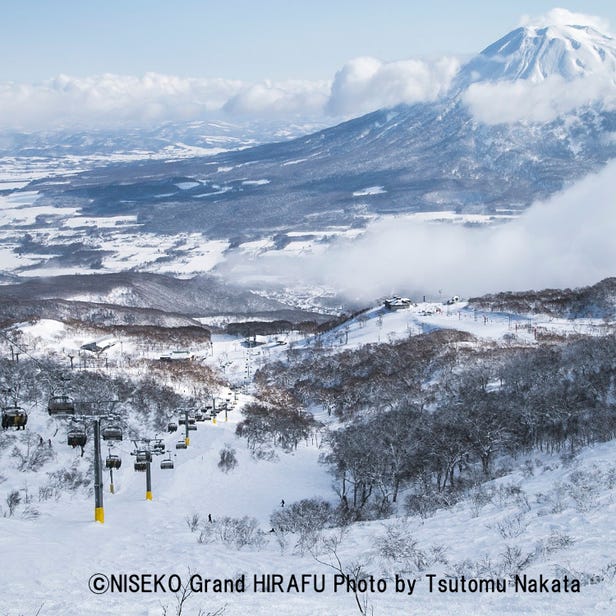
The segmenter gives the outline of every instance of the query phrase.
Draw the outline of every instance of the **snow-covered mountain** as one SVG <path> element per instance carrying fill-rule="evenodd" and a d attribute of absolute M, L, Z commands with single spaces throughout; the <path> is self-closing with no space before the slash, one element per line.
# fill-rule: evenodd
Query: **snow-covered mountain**
<path fill-rule="evenodd" d="M 603 71 L 609 72 L 612 76 L 616 75 L 616 39 L 588 25 L 551 25 L 543 26 L 526 26 L 517 28 L 486 48 L 462 68 L 457 80 L 458 86 L 467 86 L 474 82 L 478 82 L 525 79 L 535 83 L 556 76 L 569 80 Z"/>

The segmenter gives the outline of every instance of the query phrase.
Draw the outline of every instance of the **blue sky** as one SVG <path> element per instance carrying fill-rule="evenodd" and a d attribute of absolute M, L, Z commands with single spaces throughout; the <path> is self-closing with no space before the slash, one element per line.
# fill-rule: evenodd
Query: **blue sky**
<path fill-rule="evenodd" d="M 599 0 L 574 1 L 566 4 L 533 0 L 506 2 L 436 0 L 417 2 L 406 0 L 356 1 L 342 0 L 122 0 L 0 0 L 0 54 L 4 60 L 0 65 L 0 81 L 36 82 L 62 74 L 78 77 L 104 73 L 142 75 L 148 71 L 178 76 L 213 77 L 254 81 L 265 79 L 329 79 L 349 59 L 359 56 L 370 56 L 388 61 L 416 57 L 475 53 L 517 25 L 522 14 L 541 14 L 556 6 L 606 18 L 613 27 L 616 23 L 616 3 Z"/>

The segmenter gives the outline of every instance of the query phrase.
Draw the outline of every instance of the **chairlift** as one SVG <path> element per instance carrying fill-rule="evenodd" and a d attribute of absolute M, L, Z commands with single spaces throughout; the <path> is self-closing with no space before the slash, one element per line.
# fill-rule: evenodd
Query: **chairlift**
<path fill-rule="evenodd" d="M 189 416 L 188 419 L 188 424 L 190 425 L 194 425 L 196 420 L 194 416 Z"/>
<path fill-rule="evenodd" d="M 81 428 L 74 428 L 69 431 L 67 435 L 67 444 L 73 448 L 78 447 L 84 447 L 87 441 L 87 435 L 85 429 Z"/>
<path fill-rule="evenodd" d="M 196 412 L 195 415 L 195 421 L 200 422 L 204 421 L 204 414 L 201 412 Z"/>
<path fill-rule="evenodd" d="M 108 441 L 123 441 L 123 435 L 121 427 L 116 425 L 105 427 L 102 431 L 102 436 L 103 440 Z"/>
<path fill-rule="evenodd" d="M 152 455 L 150 451 L 139 451 L 136 455 L 136 462 L 141 463 L 148 463 L 152 461 Z"/>
<path fill-rule="evenodd" d="M 2 429 L 7 429 L 12 427 L 18 430 L 20 429 L 25 429 L 28 419 L 28 415 L 23 408 L 16 406 L 3 408 L 2 417 Z"/>
<path fill-rule="evenodd" d="M 189 424 L 188 427 L 188 431 L 196 431 L 198 429 L 197 425 L 191 424 Z"/>
<path fill-rule="evenodd" d="M 167 427 L 167 431 L 170 433 L 177 431 L 178 427 L 177 423 L 173 422 L 169 422 Z"/>
<path fill-rule="evenodd" d="M 152 451 L 155 453 L 164 453 L 165 451 L 165 445 L 162 441 L 160 442 L 155 442 L 152 446 Z"/>
<path fill-rule="evenodd" d="M 63 415 L 75 415 L 75 405 L 74 400 L 69 396 L 64 394 L 62 395 L 50 397 L 48 401 L 48 413 L 50 416 Z"/>
<path fill-rule="evenodd" d="M 177 442 L 175 446 L 176 449 L 187 449 L 187 445 L 185 441 L 183 440 L 181 440 Z"/>
<path fill-rule="evenodd" d="M 174 462 L 170 459 L 172 458 L 167 458 L 162 460 L 160 464 L 160 468 L 163 470 L 170 470 L 174 469 Z"/>
<path fill-rule="evenodd" d="M 105 463 L 105 467 L 108 469 L 120 469 L 122 461 L 119 455 L 111 454 L 107 456 Z"/>
<path fill-rule="evenodd" d="M 143 462 L 137 461 L 134 464 L 134 470 L 138 472 L 145 472 L 147 469 L 147 462 Z"/>

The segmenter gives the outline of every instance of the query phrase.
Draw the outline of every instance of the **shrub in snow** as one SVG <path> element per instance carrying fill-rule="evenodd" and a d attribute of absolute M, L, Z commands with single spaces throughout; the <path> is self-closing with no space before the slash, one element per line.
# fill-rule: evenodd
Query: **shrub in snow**
<path fill-rule="evenodd" d="M 37 471 L 47 462 L 53 459 L 54 456 L 53 449 L 48 446 L 46 442 L 40 440 L 39 436 L 31 432 L 24 432 L 20 437 L 20 446 L 15 446 L 12 451 L 12 457 L 16 459 L 18 470 L 23 471 Z"/>
<path fill-rule="evenodd" d="M 376 547 L 380 556 L 384 559 L 396 563 L 400 568 L 400 573 L 413 573 L 425 570 L 429 564 L 429 560 L 425 552 L 418 547 L 418 542 L 408 531 L 407 525 L 402 520 L 388 526 L 387 527 L 384 535 L 376 539 Z"/>
<path fill-rule="evenodd" d="M 211 522 L 202 522 L 198 539 L 198 543 L 210 543 L 219 542 L 229 547 L 233 547 L 239 550 L 246 546 L 261 548 L 266 542 L 266 533 L 259 528 L 258 521 L 254 518 L 245 516 L 241 518 L 224 517 Z"/>
<path fill-rule="evenodd" d="M 468 497 L 471 504 L 471 513 L 473 518 L 477 518 L 482 508 L 492 502 L 493 496 L 493 491 L 487 489 L 482 484 L 471 489 Z"/>
<path fill-rule="evenodd" d="M 12 490 L 7 496 L 5 501 L 8 508 L 8 516 L 11 517 L 14 515 L 16 509 L 22 501 L 22 498 L 18 490 Z"/>
<path fill-rule="evenodd" d="M 323 529 L 331 526 L 333 518 L 333 510 L 329 502 L 319 498 L 301 499 L 284 508 L 278 509 L 272 513 L 270 520 L 273 527 L 281 529 L 287 532 L 300 533 L 305 533 Z"/>
<path fill-rule="evenodd" d="M 505 575 L 512 576 L 519 575 L 531 562 L 533 558 L 533 553 L 523 553 L 521 548 L 517 546 L 507 546 L 501 556 L 501 560 L 500 564 L 503 572 Z"/>
<path fill-rule="evenodd" d="M 225 444 L 224 448 L 220 450 L 220 458 L 218 464 L 218 468 L 223 472 L 227 473 L 235 468 L 238 464 L 236 456 L 236 452 L 234 448 L 227 444 Z"/>
<path fill-rule="evenodd" d="M 600 484 L 603 475 L 600 470 L 595 468 L 592 472 L 579 470 L 575 471 L 570 474 L 569 481 L 565 486 L 566 491 L 574 502 L 577 511 L 585 512 L 597 507 L 600 494 Z"/>
<path fill-rule="evenodd" d="M 91 482 L 91 473 L 86 474 L 78 468 L 78 463 L 76 460 L 71 467 L 61 469 L 55 472 L 47 473 L 48 477 L 48 486 L 53 489 L 56 489 L 60 492 L 69 491 L 75 491 L 83 487 L 88 487 Z"/>
<path fill-rule="evenodd" d="M 452 507 L 459 499 L 459 494 L 452 492 L 445 493 L 430 489 L 416 494 L 409 494 L 406 498 L 405 504 L 407 513 L 414 515 L 419 515 L 422 519 L 426 519 L 434 515 L 437 510 Z"/>
<path fill-rule="evenodd" d="M 501 575 L 501 566 L 495 562 L 485 553 L 480 560 L 474 561 L 468 559 L 450 564 L 450 568 L 446 573 L 446 577 L 458 578 L 463 576 L 467 578 L 495 578 Z"/>
<path fill-rule="evenodd" d="M 333 526 L 335 518 L 335 513 L 332 507 L 326 500 L 316 498 L 302 500 L 294 503 L 289 506 L 274 511 L 270 517 L 270 521 L 275 532 L 299 534 L 296 549 L 302 554 L 313 546 L 318 537 L 318 533 L 325 528 Z"/>
<path fill-rule="evenodd" d="M 505 539 L 508 538 L 514 538 L 519 536 L 526 530 L 528 523 L 524 521 L 524 517 L 522 513 L 517 513 L 505 517 L 500 521 L 496 523 L 496 529 L 501 537 Z"/>
<path fill-rule="evenodd" d="M 199 513 L 193 513 L 192 515 L 186 516 L 185 520 L 191 532 L 196 532 L 199 526 L 201 521 L 201 517 Z"/>
<path fill-rule="evenodd" d="M 545 557 L 557 551 L 571 547 L 574 543 L 574 539 L 570 536 L 560 531 L 552 531 L 552 533 L 546 538 L 539 540 L 535 548 L 535 553 L 537 557 Z"/>

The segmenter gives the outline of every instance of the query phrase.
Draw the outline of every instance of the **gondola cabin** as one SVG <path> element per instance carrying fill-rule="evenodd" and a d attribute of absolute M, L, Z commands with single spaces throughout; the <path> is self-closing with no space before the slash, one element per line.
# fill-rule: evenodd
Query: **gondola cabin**
<path fill-rule="evenodd" d="M 18 430 L 20 429 L 25 429 L 28 419 L 28 415 L 23 408 L 16 406 L 5 408 L 2 413 L 2 429 L 14 428 Z"/>
<path fill-rule="evenodd" d="M 48 402 L 48 413 L 50 416 L 61 415 L 75 415 L 75 404 L 73 399 L 69 395 L 52 396 Z"/>
<path fill-rule="evenodd" d="M 103 440 L 108 441 L 123 441 L 123 436 L 122 429 L 118 426 L 111 426 L 105 427 L 102 431 L 102 436 Z"/>
<path fill-rule="evenodd" d="M 121 466 L 122 461 L 120 457 L 117 455 L 110 454 L 106 459 L 105 463 L 105 467 L 108 469 L 119 469 Z"/>
<path fill-rule="evenodd" d="M 87 437 L 85 429 L 73 429 L 68 432 L 67 437 L 67 444 L 72 447 L 84 447 L 87 441 Z"/>

